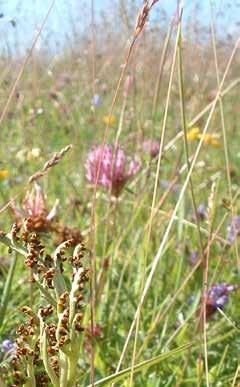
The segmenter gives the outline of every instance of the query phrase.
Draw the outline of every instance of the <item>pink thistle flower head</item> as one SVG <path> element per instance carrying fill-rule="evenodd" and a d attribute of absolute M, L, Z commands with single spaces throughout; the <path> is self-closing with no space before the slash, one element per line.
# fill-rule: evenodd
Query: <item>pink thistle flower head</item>
<path fill-rule="evenodd" d="M 128 163 L 124 152 L 122 148 L 118 147 L 114 150 L 114 147 L 111 145 L 105 145 L 103 148 L 101 145 L 97 145 L 89 152 L 85 166 L 86 168 L 86 176 L 89 182 L 93 184 L 96 183 L 104 187 L 109 190 L 110 188 L 113 195 L 117 197 L 120 193 L 127 181 L 135 175 L 138 171 L 140 167 L 140 163 L 134 159 L 133 159 Z"/>
<path fill-rule="evenodd" d="M 160 144 L 158 140 L 154 140 L 148 139 L 143 142 L 142 147 L 144 151 L 150 154 L 151 158 L 155 158 L 158 155 L 159 151 Z"/>
<path fill-rule="evenodd" d="M 35 217 L 39 216 L 46 215 L 47 211 L 46 209 L 44 195 L 41 188 L 38 184 L 35 184 L 33 190 L 29 191 L 28 190 L 24 199 L 23 198 L 23 202 L 22 206 L 25 213 L 28 217 Z"/>
<path fill-rule="evenodd" d="M 40 231 L 45 232 L 52 230 L 52 224 L 53 218 L 55 218 L 58 210 L 59 204 L 59 200 L 57 199 L 51 211 L 47 210 L 44 193 L 39 185 L 35 183 L 33 190 L 27 191 L 22 203 L 22 208 L 20 209 L 13 204 L 12 209 L 14 213 L 15 220 L 20 227 L 25 219 L 28 219 L 31 224 L 31 228 L 36 231 Z"/>

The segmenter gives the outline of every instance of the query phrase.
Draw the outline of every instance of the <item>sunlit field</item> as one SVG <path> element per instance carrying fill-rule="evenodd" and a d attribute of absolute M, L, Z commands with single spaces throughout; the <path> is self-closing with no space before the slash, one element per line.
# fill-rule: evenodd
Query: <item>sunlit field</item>
<path fill-rule="evenodd" d="M 240 4 L 204 2 L 191 8 L 176 2 L 173 8 L 157 0 L 147 0 L 138 2 L 124 1 L 108 2 L 100 14 L 97 1 L 89 1 L 79 15 L 79 24 L 86 22 L 79 31 L 73 22 L 71 33 L 57 50 L 53 46 L 51 34 L 42 46 L 38 45 L 56 4 L 46 4 L 43 19 L 26 49 L 23 41 L 18 53 L 13 45 L 3 49 L 0 56 L 0 307 L 0 386 L 52 386 L 56 387 L 89 386 L 161 387 L 170 386 L 240 386 L 239 350 L 240 346 L 239 326 L 240 311 L 239 292 L 240 260 L 239 242 L 240 228 L 240 98 L 239 93 L 240 77 L 239 36 Z M 14 19 L 10 19 L 11 35 L 20 33 Z M 230 16 L 224 20 L 224 12 Z"/>

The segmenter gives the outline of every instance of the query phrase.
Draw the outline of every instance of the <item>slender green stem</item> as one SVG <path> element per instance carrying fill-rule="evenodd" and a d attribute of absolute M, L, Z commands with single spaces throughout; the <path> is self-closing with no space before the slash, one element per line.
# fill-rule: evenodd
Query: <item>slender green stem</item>
<path fill-rule="evenodd" d="M 60 375 L 60 387 L 66 387 L 67 385 L 68 366 L 68 360 L 67 356 L 64 352 L 60 350 L 59 353 L 59 357 Z"/>
<path fill-rule="evenodd" d="M 170 74 L 167 95 L 165 110 L 164 114 L 162 130 L 159 150 L 155 181 L 154 186 L 149 223 L 148 231 L 147 232 L 145 242 L 143 267 L 143 271 L 140 288 L 140 294 L 138 307 L 135 316 L 136 328 L 134 338 L 134 346 L 132 355 L 130 381 L 130 386 L 134 385 L 133 384 L 133 372 L 135 361 L 136 354 L 137 350 L 137 340 L 138 336 L 139 326 L 141 315 L 141 308 L 142 306 L 141 301 L 143 297 L 144 290 L 144 286 L 146 281 L 146 268 L 148 255 L 154 215 L 155 207 L 156 203 L 158 186 L 159 182 L 159 177 L 162 158 L 164 147 L 164 143 L 167 124 L 168 113 L 170 104 L 170 98 L 173 80 L 174 69 L 176 60 L 178 43 L 180 30 L 180 27 L 178 27 L 172 61 Z M 130 337 L 130 331 L 126 341 L 117 367 L 116 372 L 120 370 L 121 365 L 125 355 Z"/>
<path fill-rule="evenodd" d="M 0 387 L 6 387 L 6 385 L 0 378 Z"/>
<path fill-rule="evenodd" d="M 26 249 L 21 246 L 16 245 L 18 244 L 13 244 L 10 236 L 9 237 L 9 234 L 5 235 L 0 235 L 0 242 L 2 243 L 14 251 L 19 253 L 20 254 L 24 256 L 27 256 L 28 253 Z"/>
<path fill-rule="evenodd" d="M 186 156 L 186 160 L 188 172 L 190 171 L 191 166 L 189 158 L 189 154 L 187 136 L 187 126 L 185 112 L 184 84 L 183 77 L 182 54 L 182 37 L 181 32 L 179 37 L 178 54 L 178 64 L 179 86 L 180 99 L 181 111 L 182 127 L 184 134 L 184 144 Z M 198 216 L 193 183 L 190 175 L 189 180 L 189 184 L 191 193 L 191 197 L 195 216 L 197 228 L 198 237 L 201 259 L 203 267 L 203 287 L 202 291 L 203 295 L 203 304 L 202 306 L 203 316 L 206 309 L 204 302 L 205 296 L 207 292 L 207 280 L 208 266 L 207 262 L 205 258 L 203 245 Z M 209 386 L 208 360 L 207 349 L 207 342 L 206 325 L 207 324 L 203 323 L 204 348 L 206 380 L 207 386 Z"/>
<path fill-rule="evenodd" d="M 39 289 L 43 296 L 47 299 L 50 304 L 52 304 L 55 308 L 57 307 L 57 303 L 46 288 L 44 288 L 38 280 L 36 276 L 34 274 L 35 284 Z"/>
<path fill-rule="evenodd" d="M 5 284 L 1 300 L 0 307 L 0 329 L 2 327 L 6 312 L 10 295 L 13 279 L 17 263 L 17 257 L 15 251 L 13 254 L 13 257 L 10 268 L 8 272 L 7 278 Z"/>
<path fill-rule="evenodd" d="M 59 252 L 60 254 L 61 248 L 64 248 L 64 243 L 63 243 L 59 246 L 58 246 L 54 254 L 54 265 L 55 269 L 54 282 L 54 286 L 56 294 L 57 300 L 67 289 L 66 284 L 63 276 L 61 272 L 60 263 L 60 261 L 58 257 Z"/>
<path fill-rule="evenodd" d="M 235 213 L 234 212 L 233 202 L 232 187 L 230 168 L 230 164 L 228 147 L 226 130 L 224 113 L 222 95 L 220 95 L 219 98 L 219 102 L 221 122 L 223 137 L 224 153 L 225 157 L 226 171 L 227 177 L 228 187 L 232 217 L 234 217 Z M 213 16 L 213 5 L 211 0 L 210 0 L 211 14 L 211 28 L 212 42 L 214 57 L 215 66 L 217 83 L 218 89 L 220 85 L 219 67 L 218 62 L 216 45 L 216 41 Z M 234 242 L 235 248 L 236 256 L 238 272 L 240 273 L 240 265 L 238 248 L 237 239 L 235 239 L 235 244 Z M 235 227 L 234 224 L 233 222 L 233 227 Z M 235 229 L 234 232 L 236 232 Z"/>
<path fill-rule="evenodd" d="M 181 43 L 182 39 L 181 32 L 179 37 L 178 54 L 178 64 L 179 82 L 180 102 L 181 108 L 181 112 L 182 126 L 184 134 L 184 144 L 186 156 L 186 160 L 188 172 L 189 172 L 191 166 L 190 162 L 188 146 L 187 135 L 187 126 L 185 112 L 184 86 L 183 78 L 182 55 L 181 50 L 182 52 Z M 189 179 L 189 184 L 191 193 L 193 208 L 195 215 L 198 235 L 200 251 L 202 260 L 204 259 L 203 248 L 199 219 L 197 215 L 197 209 L 192 179 L 191 175 Z"/>
<path fill-rule="evenodd" d="M 31 358 L 28 363 L 27 368 L 27 374 L 29 379 L 28 382 L 28 386 L 31 387 L 36 387 L 36 381 L 34 372 L 33 359 Z"/>
<path fill-rule="evenodd" d="M 73 387 L 76 385 L 77 369 L 78 354 L 80 345 L 80 338 L 78 333 L 76 332 L 75 331 L 73 335 L 71 335 L 71 352 L 68 357 L 68 368 L 67 383 L 67 387 Z"/>
<path fill-rule="evenodd" d="M 47 350 L 47 345 L 48 347 L 46 332 L 44 327 L 44 323 L 40 315 L 40 327 L 41 331 L 40 336 L 40 347 L 42 355 L 43 363 L 46 371 L 50 379 L 53 386 L 54 387 L 60 387 L 59 379 L 58 378 L 50 363 L 49 356 Z"/>
<path fill-rule="evenodd" d="M 171 22 L 165 39 L 163 49 L 162 51 L 158 69 L 158 73 L 156 85 L 154 93 L 153 102 L 152 113 L 152 117 L 155 118 L 155 115 L 158 102 L 160 86 L 163 74 L 164 64 L 165 64 L 167 52 L 168 50 L 171 37 L 173 28 L 173 22 Z"/>

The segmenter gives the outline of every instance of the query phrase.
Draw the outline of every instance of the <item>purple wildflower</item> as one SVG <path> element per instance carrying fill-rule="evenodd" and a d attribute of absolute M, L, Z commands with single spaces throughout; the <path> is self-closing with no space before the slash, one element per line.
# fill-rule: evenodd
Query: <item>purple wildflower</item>
<path fill-rule="evenodd" d="M 93 98 L 92 99 L 92 106 L 94 107 L 98 107 L 102 104 L 102 100 L 100 95 L 98 94 L 94 94 Z"/>
<path fill-rule="evenodd" d="M 192 305 L 194 302 L 196 298 L 194 295 L 190 295 L 192 296 L 189 296 L 188 301 L 187 301 L 189 305 Z"/>
<path fill-rule="evenodd" d="M 1 344 L 0 346 L 1 352 L 5 353 L 8 352 L 9 352 L 15 348 L 15 344 L 10 340 L 9 339 L 5 339 Z"/>
<path fill-rule="evenodd" d="M 229 292 L 236 290 L 238 287 L 238 285 L 231 285 L 224 283 L 220 283 L 212 286 L 209 290 L 207 295 L 206 308 L 206 313 L 208 317 L 212 315 L 218 308 L 222 309 L 229 298 L 228 296 Z"/>
<path fill-rule="evenodd" d="M 172 184 L 171 181 L 167 180 L 161 180 L 161 182 L 160 183 L 162 188 L 166 190 L 170 188 Z M 174 193 L 178 193 L 179 191 L 179 184 L 174 184 L 172 188 L 172 189 Z"/>
<path fill-rule="evenodd" d="M 188 258 L 188 260 L 190 265 L 195 265 L 199 257 L 199 254 L 197 250 L 192 251 L 189 255 Z"/>
<path fill-rule="evenodd" d="M 127 172 L 126 169 L 127 160 L 124 151 L 118 146 L 114 152 L 114 147 L 111 145 L 105 145 L 102 149 L 102 145 L 98 145 L 89 152 L 85 166 L 86 168 L 86 176 L 89 182 L 93 184 L 95 183 L 97 177 L 98 169 L 99 167 L 99 174 L 97 184 L 111 190 L 113 195 L 117 197 L 128 180 L 135 175 L 138 171 L 140 167 L 140 163 L 132 158 L 129 164 Z"/>
<path fill-rule="evenodd" d="M 159 141 L 155 140 L 154 140 L 148 139 L 150 140 L 145 140 L 142 145 L 143 150 L 148 153 L 150 154 L 151 158 L 155 158 L 158 155 L 159 151 L 160 144 Z"/>
<path fill-rule="evenodd" d="M 200 203 L 197 209 L 197 216 L 198 216 L 200 220 L 202 220 L 206 219 L 207 215 L 206 208 L 204 204 L 205 203 Z"/>
<path fill-rule="evenodd" d="M 206 208 L 204 204 L 205 203 L 200 203 L 198 207 L 197 208 L 196 215 L 194 213 L 192 216 L 193 221 L 196 221 L 196 216 L 197 218 L 198 220 L 202 221 L 206 219 L 207 217 L 207 213 Z"/>
<path fill-rule="evenodd" d="M 240 235 L 240 216 L 234 216 L 232 219 L 231 224 L 228 226 L 227 231 L 227 239 L 230 244 L 232 244 L 235 240 L 238 235 Z"/>

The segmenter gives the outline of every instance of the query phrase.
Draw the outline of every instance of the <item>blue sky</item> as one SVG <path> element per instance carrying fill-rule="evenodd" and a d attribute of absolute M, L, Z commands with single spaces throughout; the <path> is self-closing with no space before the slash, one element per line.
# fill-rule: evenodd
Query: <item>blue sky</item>
<path fill-rule="evenodd" d="M 0 13 L 4 14 L 0 19 L 0 50 L 6 50 L 7 46 L 13 52 L 16 47 L 22 52 L 29 47 L 32 41 L 37 27 L 41 22 L 50 4 L 50 0 L 0 0 Z M 50 16 L 43 35 L 39 44 L 43 46 L 47 41 L 53 49 L 61 46 L 65 38 L 73 33 L 72 25 L 81 30 L 90 23 L 90 14 L 91 0 L 56 0 L 54 8 Z M 240 22 L 240 0 L 215 0 L 214 2 L 217 15 L 221 13 L 221 17 L 219 17 L 218 30 L 223 34 L 231 33 L 236 30 L 236 23 Z M 185 19 L 196 5 L 201 5 L 201 9 L 200 13 L 202 22 L 206 27 L 209 23 L 209 0 L 185 0 Z M 170 16 L 175 9 L 177 0 L 160 0 L 155 8 L 163 10 Z M 95 0 L 96 15 L 100 14 L 108 4 L 114 2 L 109 0 Z M 142 0 L 136 0 L 135 3 L 141 4 Z M 13 26 L 12 20 L 17 23 Z M 113 1 L 118 5 L 118 0 Z M 229 8 L 228 4 L 232 5 Z"/>

